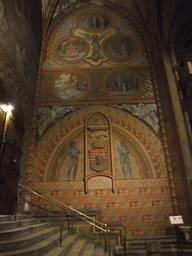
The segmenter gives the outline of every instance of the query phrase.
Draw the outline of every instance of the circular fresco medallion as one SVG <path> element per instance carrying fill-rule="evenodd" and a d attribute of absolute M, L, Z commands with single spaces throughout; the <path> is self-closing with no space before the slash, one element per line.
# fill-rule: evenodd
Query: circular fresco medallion
<path fill-rule="evenodd" d="M 132 71 L 124 70 L 118 70 L 118 71 L 107 74 L 104 80 L 104 85 L 107 92 L 114 97 L 119 98 L 135 97 L 139 93 L 141 86 L 141 81 L 139 77 L 139 75 Z"/>
<path fill-rule="evenodd" d="M 123 62 L 133 58 L 137 53 L 137 45 L 135 41 L 131 38 L 126 35 L 122 34 L 115 34 L 117 35 L 113 35 L 107 38 L 103 44 L 103 49 L 105 53 L 105 54 L 110 60 L 119 62 Z"/>
<path fill-rule="evenodd" d="M 65 72 L 67 73 L 63 73 L 56 77 L 55 81 L 54 82 L 54 92 L 56 95 L 58 97 L 64 100 L 77 100 L 84 96 L 88 90 L 89 88 L 89 84 L 90 84 L 87 77 L 84 74 L 80 73 L 71 72 L 69 73 Z"/>
<path fill-rule="evenodd" d="M 87 42 L 81 38 L 77 37 L 72 37 L 60 42 L 60 43 L 57 47 L 56 51 L 56 55 L 60 58 L 65 60 L 66 61 L 73 61 L 78 60 L 82 58 L 87 55 L 87 54 L 89 50 L 89 46 Z"/>
<path fill-rule="evenodd" d="M 110 24 L 110 19 L 106 12 L 97 8 L 92 8 L 82 13 L 75 19 L 75 23 L 82 29 L 88 32 L 98 32 L 107 29 Z"/>

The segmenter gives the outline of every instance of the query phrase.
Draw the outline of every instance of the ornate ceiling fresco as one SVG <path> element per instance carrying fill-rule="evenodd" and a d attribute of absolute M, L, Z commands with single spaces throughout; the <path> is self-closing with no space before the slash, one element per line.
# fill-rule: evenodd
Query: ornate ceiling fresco
<path fill-rule="evenodd" d="M 126 1 L 126 10 L 125 14 L 121 14 L 118 9 L 122 3 L 118 1 L 85 1 L 67 1 L 59 1 L 55 9 L 49 29 L 46 35 L 46 43 L 42 60 L 42 78 L 39 91 L 39 101 L 41 105 L 66 104 L 64 105 L 79 104 L 112 103 L 126 103 L 131 100 L 138 102 L 143 101 L 154 102 L 154 97 L 149 70 L 149 65 L 146 47 L 147 42 L 146 29 L 141 29 L 144 25 L 144 17 L 135 1 Z M 49 20 L 51 6 L 54 6 L 55 2 L 47 2 L 46 0 L 43 4 L 44 19 Z M 141 9 L 145 6 L 142 4 Z"/>

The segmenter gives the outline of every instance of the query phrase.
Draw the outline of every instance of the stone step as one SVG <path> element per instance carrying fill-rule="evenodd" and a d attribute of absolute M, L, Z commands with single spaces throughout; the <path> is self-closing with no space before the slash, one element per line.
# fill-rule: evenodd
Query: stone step
<path fill-rule="evenodd" d="M 77 239 L 70 250 L 69 251 L 66 255 L 67 256 L 80 256 L 82 252 L 84 246 L 86 242 L 86 239 L 82 238 L 84 239 Z"/>
<path fill-rule="evenodd" d="M 148 252 L 147 254 L 146 250 L 140 250 L 138 249 L 137 251 L 133 250 L 135 251 L 130 251 L 125 254 L 128 256 L 148 256 Z M 125 255 L 123 250 L 119 250 L 119 251 L 114 253 L 113 255 L 116 256 L 124 256 Z M 170 256 L 172 256 L 171 254 Z"/>
<path fill-rule="evenodd" d="M 0 224 L 0 231 L 3 231 L 19 227 L 24 227 L 26 226 L 40 223 L 40 220 L 36 219 L 23 219 L 25 220 L 9 221 L 1 221 Z"/>
<path fill-rule="evenodd" d="M 14 221 L 15 216 L 13 215 L 0 215 L 0 222 L 9 221 Z M 18 214 L 17 216 L 17 220 L 20 220 L 31 219 L 31 215 L 29 214 L 24 215 L 26 214 Z"/>
<path fill-rule="evenodd" d="M 57 227 L 52 227 L 41 230 L 35 233 L 30 234 L 19 238 L 7 241 L 0 241 L 0 252 L 13 251 L 25 248 L 27 248 L 34 245 L 39 242 L 50 237 L 51 236 L 55 235 L 59 230 L 59 228 Z"/>
<path fill-rule="evenodd" d="M 109 256 L 109 253 L 105 252 L 107 253 L 105 253 L 103 248 L 99 248 L 99 246 L 97 249 L 97 247 L 94 249 L 93 256 Z"/>
<path fill-rule="evenodd" d="M 134 241 L 130 239 L 129 241 L 129 245 L 127 245 L 126 251 L 126 255 L 135 256 L 146 256 L 148 255 L 147 250 L 146 243 L 154 243 L 157 241 L 159 241 L 160 245 L 161 255 L 168 256 L 173 256 L 180 255 L 180 245 L 175 237 L 176 236 L 172 237 L 163 237 L 161 240 L 159 237 L 159 240 L 152 239 L 148 240 L 144 239 L 138 239 L 138 241 L 134 240 Z M 188 255 L 192 255 L 192 250 L 190 240 L 189 242 L 185 241 L 186 242 L 182 242 L 183 251 L 183 255 L 190 256 Z M 114 256 L 123 256 L 124 254 L 124 248 L 119 248 L 115 253 L 114 251 Z"/>
<path fill-rule="evenodd" d="M 41 256 L 46 255 L 47 252 L 51 250 L 60 243 L 60 232 L 58 232 L 55 234 L 50 236 L 44 240 L 39 242 L 31 246 L 27 246 L 24 248 L 19 250 L 15 250 L 8 252 L 4 252 L 0 254 L 2 256 Z M 68 233 L 66 230 L 64 233 L 63 231 L 63 237 L 66 237 Z M 52 256 L 56 256 L 58 254 L 52 254 Z"/>
<path fill-rule="evenodd" d="M 18 227 L 11 229 L 3 231 L 0 231 L 0 241 L 6 241 L 12 239 L 12 240 L 17 238 L 20 237 L 28 235 L 33 233 L 36 232 L 40 231 L 49 227 L 49 224 L 47 223 L 38 223 L 40 224 L 36 224 L 24 227 Z"/>
<path fill-rule="evenodd" d="M 82 252 L 81 256 L 93 256 L 94 251 L 95 247 L 95 243 L 86 243 L 83 248 L 82 251 Z"/>
<path fill-rule="evenodd" d="M 54 248 L 44 255 L 45 256 L 65 256 L 72 247 L 77 238 L 77 236 L 75 235 L 69 235 L 63 239 L 62 246 L 59 246 L 59 245 Z"/>

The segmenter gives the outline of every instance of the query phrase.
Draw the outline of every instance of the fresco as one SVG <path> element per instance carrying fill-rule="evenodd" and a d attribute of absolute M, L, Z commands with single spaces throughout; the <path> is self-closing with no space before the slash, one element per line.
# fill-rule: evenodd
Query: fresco
<path fill-rule="evenodd" d="M 8 27 L 8 23 L 5 16 L 5 8 L 3 2 L 2 4 L 2 0 L 0 2 L 0 35 L 4 34 L 6 31 Z"/>
<path fill-rule="evenodd" d="M 78 109 L 78 108 L 82 108 L 84 106 L 61 106 L 55 105 L 51 107 L 47 106 L 40 107 L 38 108 L 38 112 L 37 131 L 37 138 L 42 136 L 47 129 L 53 124 L 55 123 L 60 119 L 69 113 L 70 113 Z"/>
<path fill-rule="evenodd" d="M 22 0 L 14 0 L 15 2 L 15 4 L 16 10 L 19 16 L 20 17 L 24 20 L 28 18 L 28 13 L 29 11 L 27 7 L 24 3 L 26 1 Z"/>
<path fill-rule="evenodd" d="M 105 40 L 105 41 L 103 44 L 103 48 L 105 53 L 109 59 L 113 61 L 120 62 L 126 61 L 133 57 L 137 52 L 138 49 L 136 45 L 134 40 L 126 35 L 119 33 L 118 34 L 111 36 Z"/>
<path fill-rule="evenodd" d="M 54 161 L 52 161 L 50 168 L 50 172 L 48 173 L 46 178 L 48 181 L 77 182 L 82 181 L 84 176 L 84 146 L 83 137 L 79 138 L 75 137 L 63 142 L 58 146 L 58 150 L 59 151 L 55 152 Z M 51 171 L 53 167 L 54 171 Z"/>
<path fill-rule="evenodd" d="M 90 47 L 91 50 L 90 50 L 88 55 L 84 60 L 88 62 L 92 65 L 100 65 L 100 64 L 108 59 L 107 57 L 102 50 L 102 46 L 101 48 L 102 43 L 106 38 L 115 33 L 115 30 L 113 29 L 107 29 L 106 31 L 95 34 L 94 33 L 86 32 L 80 29 L 78 29 L 74 31 L 74 35 L 76 35 L 85 39 L 89 43 Z"/>
<path fill-rule="evenodd" d="M 57 55 L 63 59 L 67 61 L 72 61 L 80 59 L 87 55 L 89 49 L 89 45 L 83 39 L 76 37 L 72 37 L 63 41 L 58 45 L 57 50 Z"/>
<path fill-rule="evenodd" d="M 139 92 L 140 86 L 140 82 L 141 84 L 139 77 L 133 72 L 126 70 L 119 70 L 115 72 L 112 72 L 106 75 L 104 83 L 107 91 L 109 93 L 115 97 L 124 98 L 128 97 L 133 96 Z"/>
<path fill-rule="evenodd" d="M 125 28 L 131 29 L 130 25 L 121 18 L 106 10 L 101 8 L 92 6 L 87 10 L 83 10 L 78 12 L 73 15 L 69 15 L 67 19 L 63 20 L 61 24 L 57 27 L 51 35 L 48 46 L 47 61 L 44 65 L 46 68 L 51 67 L 73 65 L 78 65 L 84 68 L 88 68 L 96 66 L 100 66 L 105 67 L 109 66 L 111 62 L 114 64 L 125 62 L 129 63 L 133 63 L 137 61 L 141 58 L 146 58 L 143 53 L 142 57 L 139 53 L 138 41 L 133 32 L 125 32 Z"/>
<path fill-rule="evenodd" d="M 96 32 L 101 31 L 105 29 L 110 25 L 110 21 L 109 14 L 105 14 L 107 13 L 103 11 L 96 8 L 92 8 L 89 12 L 84 12 L 80 15 L 76 17 L 78 18 L 75 20 L 79 21 L 79 27 L 86 31 Z"/>
<path fill-rule="evenodd" d="M 89 85 L 87 78 L 82 74 L 72 72 L 74 73 L 62 73 L 54 82 L 54 91 L 57 97 L 58 97 L 64 100 L 76 100 L 80 98 L 85 94 L 88 89 Z"/>
<path fill-rule="evenodd" d="M 27 56 L 26 55 L 26 50 L 25 48 L 21 49 L 21 46 L 20 48 L 19 43 L 17 43 L 16 48 L 16 57 L 18 62 L 18 66 L 20 67 L 21 74 L 22 73 L 28 81 L 29 80 L 31 79 L 31 72 L 30 68 L 31 64 L 31 59 Z"/>
<path fill-rule="evenodd" d="M 118 151 L 120 156 L 119 157 L 122 171 L 125 179 L 127 179 L 128 176 L 130 180 L 131 179 L 133 178 L 132 171 L 132 167 L 130 162 L 130 158 L 129 156 L 130 152 L 129 148 L 126 144 L 125 140 L 121 140 L 121 142 L 118 147 Z"/>
<path fill-rule="evenodd" d="M 111 133 L 107 119 L 101 118 L 103 115 L 95 114 L 90 120 L 89 126 L 85 129 L 85 121 L 90 119 L 89 118 L 87 107 L 77 110 L 69 115 L 60 119 L 55 126 L 52 126 L 39 142 L 40 143 L 39 150 L 46 149 L 38 160 L 40 165 L 37 168 L 36 179 L 41 180 L 44 175 L 42 176 L 43 173 L 48 173 L 45 175 L 50 175 L 54 173 L 54 177 L 59 178 L 63 168 L 70 166 L 70 152 L 73 148 L 73 142 L 75 142 L 74 152 L 77 152 L 77 159 L 76 163 L 77 167 L 77 177 L 84 179 L 82 175 L 84 168 L 84 150 L 87 164 L 87 175 L 95 175 L 98 173 L 114 174 L 117 179 L 149 179 L 166 177 L 164 162 L 164 158 L 162 154 L 161 143 L 159 137 L 146 125 L 142 122 L 138 122 L 138 119 L 129 113 L 113 108 L 108 108 L 107 116 L 111 123 L 113 132 L 112 137 L 112 149 L 110 146 L 110 135 Z M 113 173 L 111 167 L 111 150 L 113 150 L 114 156 L 114 163 L 115 169 Z M 103 121 L 103 125 L 94 125 L 93 120 L 94 119 Z M 85 130 L 87 135 L 85 136 L 86 140 L 86 149 L 84 149 L 84 134 Z M 99 105 L 91 108 L 95 110 L 102 108 Z M 73 165 L 70 177 L 71 177 L 76 164 Z M 58 133 L 54 133 L 56 128 L 60 127 Z M 43 143 L 47 144 L 46 147 L 41 144 Z M 43 159 L 47 159 L 45 165 Z M 64 178 L 67 180 L 67 173 Z M 47 161 L 51 156 L 51 161 Z M 148 138 L 150 133 L 150 141 Z M 121 115 L 126 117 L 121 117 Z"/>
<path fill-rule="evenodd" d="M 128 233 L 130 236 L 164 234 L 168 221 L 166 216 L 172 213 L 172 208 L 169 189 L 169 183 L 167 178 L 165 162 L 161 141 L 154 131 L 153 131 L 143 122 L 138 120 L 137 116 L 125 111 L 115 108 L 99 105 L 95 105 L 75 110 L 68 115 L 63 117 L 44 134 L 36 145 L 36 152 L 39 157 L 35 159 L 35 175 L 32 184 L 34 188 L 56 198 L 68 205 L 77 209 L 82 208 L 90 210 L 96 209 L 100 209 L 101 221 L 107 222 L 114 221 L 123 221 L 128 228 Z M 112 192 L 111 188 L 106 187 L 107 175 L 111 173 L 106 168 L 111 159 L 107 156 L 113 154 L 114 168 L 114 191 Z M 90 178 L 90 184 L 86 196 L 84 187 L 85 181 L 85 162 L 90 167 L 86 177 L 93 175 L 94 187 Z M 113 152 L 109 153 L 109 142 L 111 138 L 112 148 Z M 153 222 L 153 226 L 143 225 L 148 222 Z M 94 177 L 102 177 L 96 181 Z M 86 159 L 86 148 L 88 152 L 88 156 Z M 163 211 L 163 215 L 158 213 Z M 87 129 L 84 128 L 87 123 Z M 87 130 L 87 138 L 85 135 Z"/>
<path fill-rule="evenodd" d="M 157 134 L 160 129 L 159 120 L 157 114 L 157 105 L 155 104 L 146 104 L 140 103 L 137 105 L 126 105 L 121 107 L 130 111 L 135 115 L 139 117 L 139 118 L 143 120 L 148 124 L 154 129 Z"/>

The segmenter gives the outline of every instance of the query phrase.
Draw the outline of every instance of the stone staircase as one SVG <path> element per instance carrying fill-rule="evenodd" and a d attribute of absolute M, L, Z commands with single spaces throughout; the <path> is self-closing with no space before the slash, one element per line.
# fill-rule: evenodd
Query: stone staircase
<path fill-rule="evenodd" d="M 14 217 L 9 215 L 9 216 L 0 215 L 0 255 L 3 256 L 55 256 L 64 256 L 62 255 L 71 256 L 108 256 L 109 254 L 104 252 L 102 248 L 97 246 L 95 242 L 90 242 L 85 238 L 81 238 L 76 235 L 69 235 L 67 230 L 64 230 L 62 237 L 63 237 L 62 246 L 60 246 L 60 228 L 54 225 L 49 222 L 43 222 L 39 219 L 33 218 L 29 215 L 18 215 L 17 220 L 18 221 L 14 221 Z"/>
<path fill-rule="evenodd" d="M 99 234 L 95 233 L 92 235 L 84 235 L 84 237 L 76 235 L 69 235 L 68 230 L 64 230 L 62 236 L 63 237 L 62 246 L 60 246 L 60 227 L 54 223 L 37 218 L 33 218 L 29 215 L 18 215 L 17 221 L 14 221 L 14 216 L 0 216 L 0 256 L 64 256 L 109 256 L 109 253 L 105 253 L 103 249 Z M 147 237 L 140 239 L 136 239 L 132 238 L 128 239 L 127 251 L 126 255 L 135 256 L 146 256 L 150 255 L 167 256 L 183 255 L 188 256 L 192 256 L 192 241 L 183 240 L 179 244 L 175 235 L 168 236 L 154 237 Z M 116 256 L 124 255 L 124 249 L 119 247 L 117 251 L 113 251 L 113 255 Z M 147 249 L 147 244 L 153 248 L 150 253 Z M 180 249 L 181 243 L 183 248 L 183 253 Z M 156 248 L 160 248 L 159 252 Z"/>
<path fill-rule="evenodd" d="M 175 235 L 164 235 L 166 236 L 161 236 L 147 237 L 134 239 L 134 238 L 127 239 L 126 255 L 129 256 L 149 256 L 147 255 L 154 256 L 192 256 L 192 240 L 188 241 L 185 240 L 181 238 L 181 239 L 180 243 Z M 124 248 L 120 248 L 120 249 L 116 251 L 113 255 L 116 256 L 124 256 Z"/>

